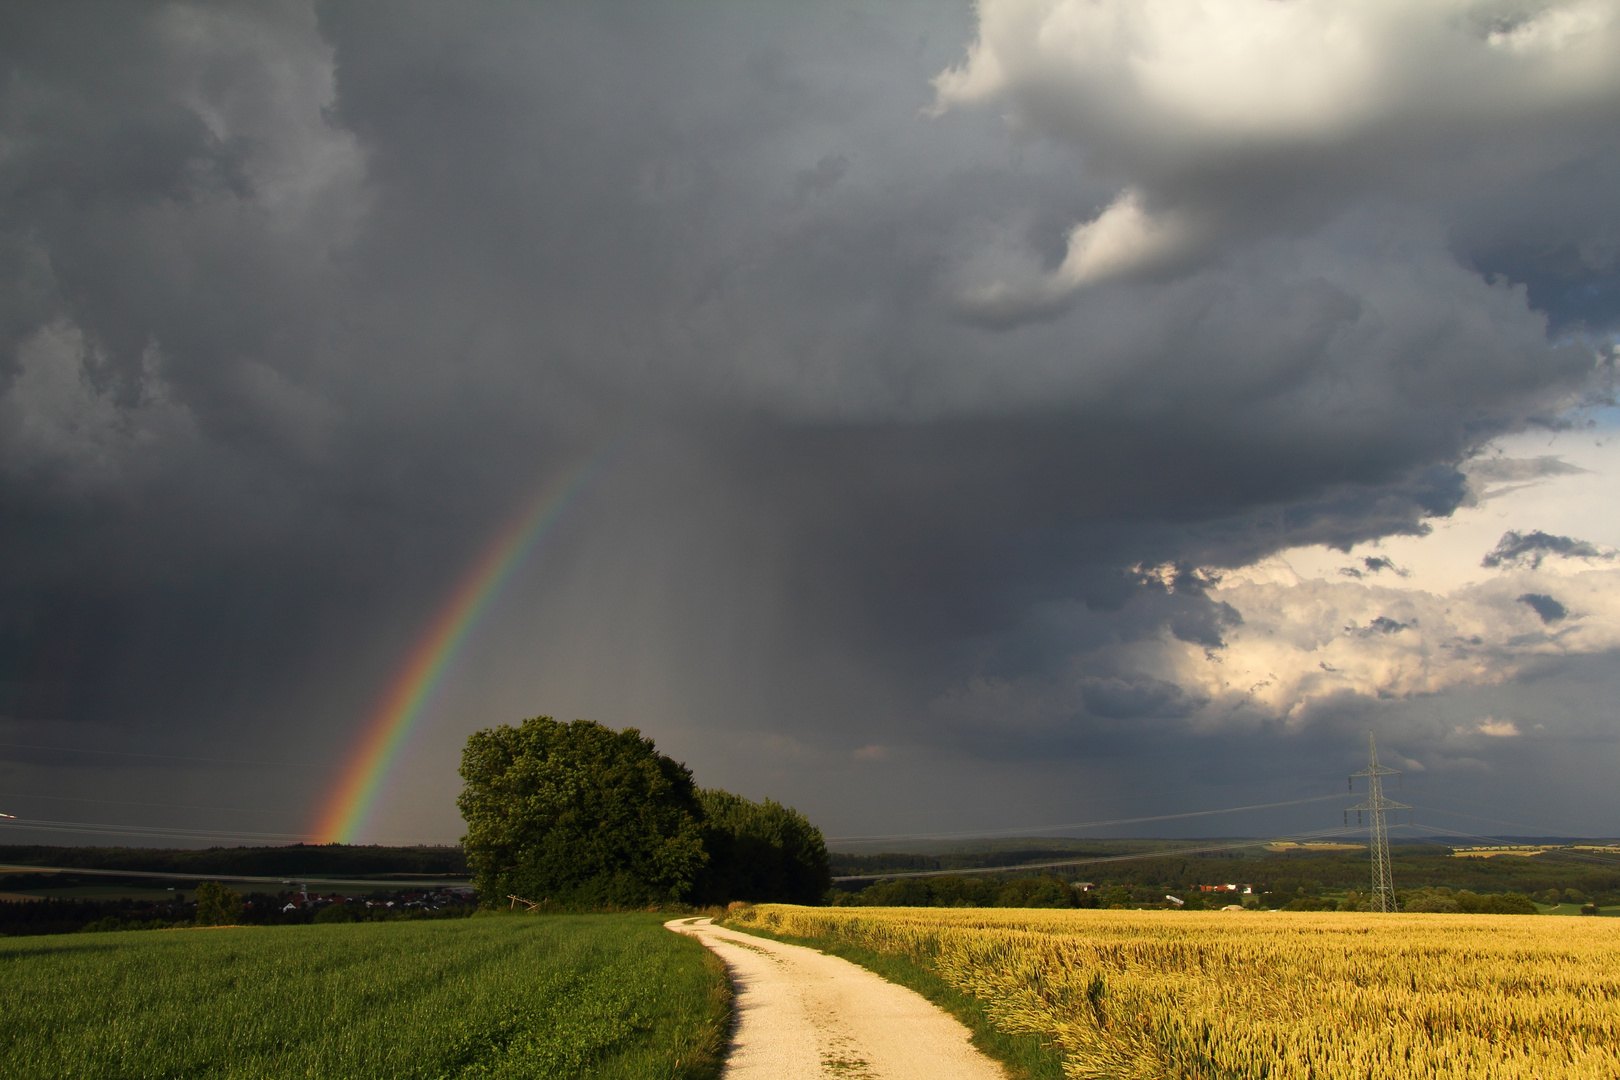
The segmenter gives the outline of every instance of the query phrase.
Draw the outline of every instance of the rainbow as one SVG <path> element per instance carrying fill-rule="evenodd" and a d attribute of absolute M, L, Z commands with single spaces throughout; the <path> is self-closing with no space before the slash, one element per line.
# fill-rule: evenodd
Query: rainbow
<path fill-rule="evenodd" d="M 413 646 L 371 714 L 363 732 L 322 809 L 313 830 L 316 843 L 352 843 L 363 830 L 392 769 L 440 682 L 491 602 L 561 515 L 599 472 L 623 440 L 615 439 L 573 472 L 546 489 L 505 526 L 467 572 Z"/>

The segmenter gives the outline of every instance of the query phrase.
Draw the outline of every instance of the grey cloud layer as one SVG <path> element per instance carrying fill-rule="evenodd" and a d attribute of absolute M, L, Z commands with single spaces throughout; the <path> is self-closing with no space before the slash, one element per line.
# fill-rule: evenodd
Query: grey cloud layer
<path fill-rule="evenodd" d="M 1016 127 L 1074 145 L 1089 173 L 1112 180 L 1119 192 L 1068 234 L 1066 256 L 1049 276 L 1031 276 L 1031 268 L 965 292 L 964 304 L 991 319 L 1015 320 L 1061 309 L 1078 289 L 1109 279 L 1185 270 L 1244 237 L 1309 232 L 1349 207 L 1368 201 L 1424 204 L 1481 253 L 1544 279 L 1599 276 L 1614 263 L 1614 236 L 1601 214 L 1589 217 L 1617 168 L 1607 122 L 1620 91 L 1612 60 L 1620 41 L 1620 19 L 1611 3 L 1503 4 L 1495 2 L 1223 4 L 1092 2 L 1088 0 L 992 0 L 982 5 L 979 32 L 966 61 L 938 77 L 939 109 L 999 104 Z"/>
<path fill-rule="evenodd" d="M 1188 576 L 1153 577 L 1143 567 L 1239 567 L 1281 546 L 1412 533 L 1476 495 L 1456 465 L 1495 434 L 1559 416 L 1608 378 L 1591 341 L 1559 334 L 1520 277 L 1492 276 L 1524 252 L 1581 252 L 1535 274 L 1613 275 L 1620 252 L 1582 238 L 1614 234 L 1607 82 L 1496 115 L 1419 111 L 1421 133 L 1456 133 L 1471 150 L 1420 185 L 1386 181 L 1414 135 L 1345 137 L 1333 160 L 1380 141 L 1383 179 L 1347 193 L 1326 163 L 1272 170 L 1266 147 L 1228 146 L 1218 124 L 1181 165 L 1063 112 L 1090 92 L 1049 65 L 1006 91 L 1026 134 L 960 92 L 937 117 L 935 80 L 1000 11 L 887 6 L 864 9 L 293 5 L 120 7 L 18 6 L 6 14 L 0 253 L 4 373 L 0 656 L 13 725 L 339 747 L 416 628 L 487 533 L 536 487 L 630 428 L 634 435 L 560 547 L 532 652 L 509 662 L 605 722 L 779 736 L 832 758 L 871 743 L 1012 759 L 1178 723 L 1198 695 L 1118 666 L 1103 646 L 1162 635 L 1217 651 L 1234 617 Z M 1029 323 L 964 318 L 963 292 L 1008 267 L 1050 271 L 1067 256 L 1071 226 L 1111 204 L 1125 183 L 1158 200 L 1201 193 L 1229 207 L 1281 206 L 1265 228 L 1218 229 L 1173 276 L 1100 280 Z M 1022 721 L 971 705 L 983 679 L 1074 678 L 1083 690 Z M 467 697 L 467 727 L 563 707 Z M 1493 210 L 1553 174 L 1565 185 L 1557 204 Z M 753 783 L 744 751 L 703 750 L 741 787 Z M 566 675 L 562 626 L 599 646 Z M 644 684 L 636 703 L 596 687 L 613 679 Z M 1483 145 L 1498 147 L 1490 168 L 1465 167 Z M 1133 128 L 1172 140 L 1149 115 Z"/>

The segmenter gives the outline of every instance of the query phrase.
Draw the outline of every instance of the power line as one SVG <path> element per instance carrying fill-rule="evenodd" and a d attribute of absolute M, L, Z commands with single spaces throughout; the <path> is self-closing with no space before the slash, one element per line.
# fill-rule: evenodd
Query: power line
<path fill-rule="evenodd" d="M 1064 824 L 949 833 L 915 834 L 896 834 L 826 838 L 828 843 L 879 842 L 914 840 L 991 838 L 1028 833 L 1155 822 L 1292 806 L 1325 801 L 1340 798 L 1335 794 L 1288 801 L 1267 803 L 1202 811 Z"/>
<path fill-rule="evenodd" d="M 1426 807 L 1430 811 L 1468 819 L 1510 826 L 1515 828 L 1533 830 L 1538 827 L 1523 822 L 1509 821 L 1435 807 Z M 1533 831 L 1530 835 L 1536 835 Z"/>
<path fill-rule="evenodd" d="M 0 742 L 0 747 L 49 751 L 144 758 L 217 764 L 230 764 L 272 767 L 327 769 L 339 767 L 339 763 L 309 763 L 281 762 L 245 759 L 229 759 L 161 754 L 142 752 L 60 747 L 8 742 Z"/>
<path fill-rule="evenodd" d="M 1578 826 L 1570 819 L 1531 810 L 1531 816 L 1537 816 L 1549 821 L 1559 822 L 1561 825 L 1576 829 L 1575 833 L 1565 833 L 1556 835 L 1586 835 L 1584 826 Z M 1494 809 L 1493 805 L 1436 792 L 1430 792 L 1429 797 L 1478 808 Z M 1520 822 L 1506 822 L 1496 821 L 1500 824 L 1508 824 L 1532 830 L 1544 828 L 1546 826 L 1535 826 Z M 1449 813 L 1459 813 L 1454 811 L 1439 811 Z M 1494 820 L 1481 817 L 1480 820 Z"/>
<path fill-rule="evenodd" d="M 1170 858 L 1291 842 L 1299 842 L 1333 834 L 1340 834 L 1342 830 L 1334 828 L 1263 839 L 1255 839 L 1212 845 L 1166 849 L 1150 852 L 1103 856 L 1089 856 L 1049 861 L 998 866 L 852 875 L 833 877 L 834 882 L 925 877 L 954 876 L 1054 868 L 1058 867 Z"/>
<path fill-rule="evenodd" d="M 7 830 L 136 837 L 175 840 L 197 840 L 248 845 L 252 846 L 309 842 L 306 833 L 286 833 L 154 827 L 14 818 L 0 820 L 0 832 Z M 444 844 L 452 842 L 415 839 L 383 838 L 376 842 L 407 846 L 422 844 Z"/>
<path fill-rule="evenodd" d="M 241 839 L 262 842 L 270 841 L 297 842 L 307 839 L 307 834 L 240 830 L 218 830 L 112 824 L 18 818 L 6 821 L 1 827 L 8 829 L 29 829 L 41 831 L 149 836 L 156 838 Z"/>
<path fill-rule="evenodd" d="M 185 804 L 168 804 L 126 800 L 46 795 L 15 792 L 0 792 L 0 797 L 23 799 L 30 799 L 135 806 L 151 808 L 179 809 L 209 812 L 255 813 L 289 816 L 303 813 L 303 811 L 280 809 L 271 809 L 265 810 L 246 808 L 200 806 Z"/>
<path fill-rule="evenodd" d="M 38 866 L 26 864 L 0 864 L 0 872 L 11 873 L 19 872 L 168 880 L 185 881 L 210 880 L 225 882 L 278 884 L 331 885 L 386 887 L 423 887 L 460 885 L 468 879 L 455 877 L 439 878 L 333 878 L 292 875 L 281 876 L 220 874 L 207 872 L 192 873 L 122 870 L 88 869 L 72 867 Z"/>

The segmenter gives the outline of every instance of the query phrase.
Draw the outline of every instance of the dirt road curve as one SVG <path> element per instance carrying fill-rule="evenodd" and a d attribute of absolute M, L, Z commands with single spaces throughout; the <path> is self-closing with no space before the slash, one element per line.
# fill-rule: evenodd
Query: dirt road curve
<path fill-rule="evenodd" d="M 1002 1068 L 972 1047 L 967 1028 L 920 996 L 843 959 L 713 926 L 710 919 L 686 919 L 667 922 L 667 928 L 697 937 L 726 963 L 735 987 L 737 1021 L 724 1073 L 724 1080 L 1006 1080 Z"/>

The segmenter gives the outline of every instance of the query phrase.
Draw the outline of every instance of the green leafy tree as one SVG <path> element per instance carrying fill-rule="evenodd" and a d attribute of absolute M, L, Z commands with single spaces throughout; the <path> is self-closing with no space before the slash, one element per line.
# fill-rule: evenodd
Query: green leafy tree
<path fill-rule="evenodd" d="M 769 799 L 759 803 L 718 789 L 703 789 L 698 794 L 703 813 L 703 845 L 709 857 L 696 894 L 706 903 L 722 904 L 737 901 L 819 904 L 831 885 L 829 858 L 822 833 L 799 812 Z"/>
<path fill-rule="evenodd" d="M 1337 911 L 1338 904 L 1334 900 L 1305 896 L 1299 896 L 1283 905 L 1279 910 L 1292 912 Z"/>
<path fill-rule="evenodd" d="M 1133 898 L 1130 890 L 1123 885 L 1117 885 L 1108 889 L 1099 899 L 1101 906 L 1107 908 L 1126 907 L 1132 902 Z"/>
<path fill-rule="evenodd" d="M 996 891 L 994 907 L 1048 908 L 1073 906 L 1074 899 L 1072 890 L 1061 880 L 1047 874 L 1037 878 L 1016 878 L 1001 885 Z"/>
<path fill-rule="evenodd" d="M 340 923 L 348 923 L 360 921 L 360 916 L 355 909 L 345 903 L 332 903 L 321 909 L 314 917 L 312 921 L 319 924 Z"/>
<path fill-rule="evenodd" d="M 509 894 L 564 907 L 636 907 L 682 901 L 693 892 L 705 863 L 701 808 L 690 770 L 662 753 L 633 727 L 617 732 L 591 721 L 558 722 L 549 717 L 538 717 L 473 733 L 464 751 L 460 773 L 466 785 L 457 802 L 468 829 L 463 841 L 477 891 L 489 905 L 501 904 Z"/>
<path fill-rule="evenodd" d="M 204 881 L 199 883 L 196 892 L 197 907 L 196 924 L 202 926 L 233 925 L 240 920 L 245 908 L 241 895 L 217 881 Z"/>

